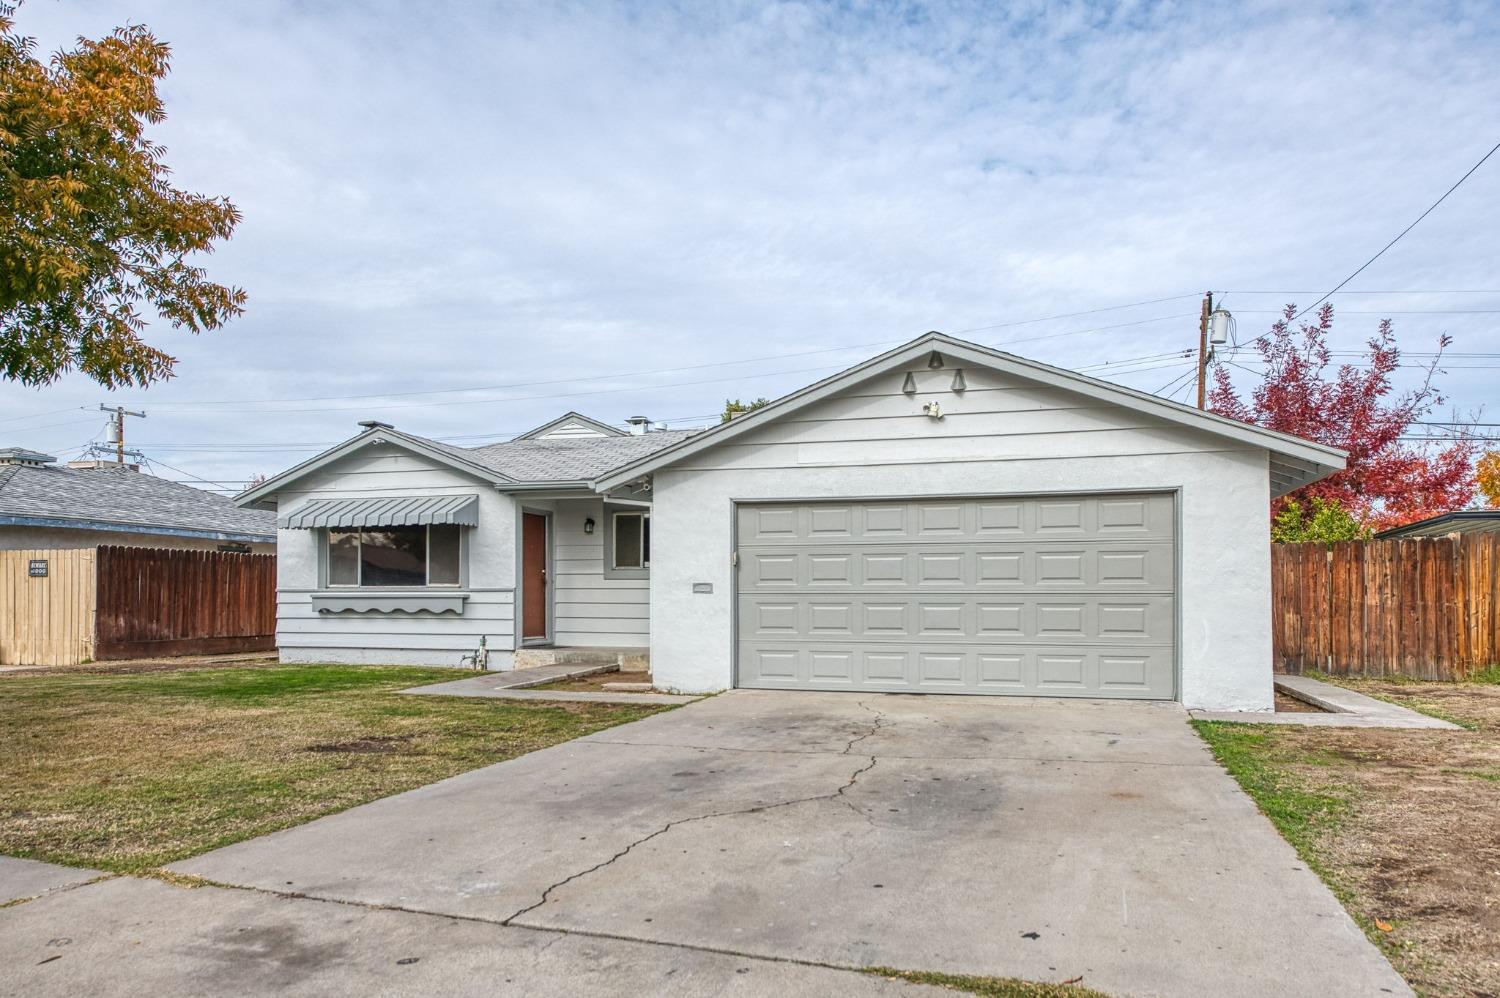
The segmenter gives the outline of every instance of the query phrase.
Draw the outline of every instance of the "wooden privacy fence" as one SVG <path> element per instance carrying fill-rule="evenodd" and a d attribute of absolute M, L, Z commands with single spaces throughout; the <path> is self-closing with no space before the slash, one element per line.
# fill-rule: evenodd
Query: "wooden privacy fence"
<path fill-rule="evenodd" d="M 275 648 L 275 556 L 201 551 L 100 546 L 96 549 L 0 551 L 0 664 L 69 665 L 93 660 L 270 650 Z"/>
<path fill-rule="evenodd" d="M 1342 675 L 1399 675 L 1423 679 L 1456 680 L 1500 662 L 1500 534 L 1467 534 L 1430 538 L 1404 538 L 1333 544 L 1276 544 L 1272 546 L 1273 646 L 1276 671 L 1295 673 L 1315 670 Z"/>

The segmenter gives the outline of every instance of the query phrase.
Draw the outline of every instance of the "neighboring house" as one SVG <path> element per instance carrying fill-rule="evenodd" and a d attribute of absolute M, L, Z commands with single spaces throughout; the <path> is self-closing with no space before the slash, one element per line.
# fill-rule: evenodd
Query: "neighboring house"
<path fill-rule="evenodd" d="M 500 669 L 526 644 L 648 648 L 657 686 L 693 691 L 754 688 L 1175 699 L 1201 709 L 1272 709 L 1268 501 L 1345 467 L 1344 451 L 1259 428 L 940 334 L 929 334 L 711 430 L 604 435 L 572 440 L 542 434 L 477 449 L 452 447 L 370 423 L 362 434 L 242 495 L 241 504 L 275 503 L 281 520 L 279 645 L 286 660 L 455 663 L 484 637 Z"/>
<path fill-rule="evenodd" d="M 1379 539 L 1413 537 L 1433 537 L 1467 533 L 1500 533 L 1500 510 L 1462 510 L 1439 515 L 1380 532 L 1374 536 Z"/>
<path fill-rule="evenodd" d="M 229 498 L 142 473 L 132 465 L 119 466 L 100 462 L 79 462 L 71 466 L 59 466 L 53 456 L 19 448 L 0 449 L 0 550 L 82 548 L 109 545 L 205 550 L 225 548 L 275 554 L 275 517 L 262 511 L 242 508 Z"/>

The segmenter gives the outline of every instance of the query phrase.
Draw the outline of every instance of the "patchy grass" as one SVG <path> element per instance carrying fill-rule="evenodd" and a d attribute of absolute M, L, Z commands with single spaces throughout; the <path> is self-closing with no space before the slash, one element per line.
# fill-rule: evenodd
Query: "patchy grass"
<path fill-rule="evenodd" d="M 1215 757 L 1243 787 L 1304 861 L 1340 893 L 1316 847 L 1322 836 L 1336 831 L 1341 818 L 1349 811 L 1349 789 L 1337 780 L 1308 781 L 1295 775 L 1293 766 L 1330 767 L 1334 762 L 1316 746 L 1298 745 L 1280 738 L 1281 730 L 1273 726 L 1194 720 L 1192 725 L 1208 744 Z"/>
<path fill-rule="evenodd" d="M 417 685 L 473 675 L 470 671 L 399 667 L 281 666 L 121 674 L 55 674 L 0 678 L 0 853 L 120 872 L 137 872 L 432 782 L 657 712 L 662 706 L 491 700 L 403 696 L 396 691 Z"/>
<path fill-rule="evenodd" d="M 1469 678 L 1468 683 L 1482 685 L 1500 685 L 1500 664 L 1496 664 L 1472 674 Z"/>
<path fill-rule="evenodd" d="M 906 971 L 880 967 L 870 967 L 864 972 L 890 979 L 922 984 L 993 998 L 1108 998 L 1104 993 L 1076 985 L 1025 981 L 1021 979 L 949 974 L 927 971 Z"/>
<path fill-rule="evenodd" d="M 1500 995 L 1500 685 L 1340 679 L 1339 684 L 1407 706 L 1447 715 L 1468 729 L 1455 731 L 1315 728 L 1194 722 L 1194 726 L 1229 771 L 1419 993 L 1426 996 Z"/>

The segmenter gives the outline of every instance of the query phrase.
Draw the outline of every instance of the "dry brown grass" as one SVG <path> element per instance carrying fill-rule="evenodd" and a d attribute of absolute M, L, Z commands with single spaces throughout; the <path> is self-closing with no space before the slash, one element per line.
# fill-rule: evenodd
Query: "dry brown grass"
<path fill-rule="evenodd" d="M 111 674 L 75 674 L 0 678 L 0 853 L 123 872 L 146 869 L 412 788 L 656 712 L 658 706 L 477 700 L 402 696 L 396 690 L 472 674 L 412 668 L 303 666 Z"/>
<path fill-rule="evenodd" d="M 1500 996 L 1500 685 L 1340 680 L 1340 684 L 1460 722 L 1470 730 L 1452 731 L 1221 726 L 1205 733 L 1230 768 L 1274 820 L 1277 807 L 1287 806 L 1293 826 L 1287 837 L 1326 878 L 1404 976 L 1422 995 Z M 1311 819 L 1297 824 L 1297 818 L 1312 811 Z"/>

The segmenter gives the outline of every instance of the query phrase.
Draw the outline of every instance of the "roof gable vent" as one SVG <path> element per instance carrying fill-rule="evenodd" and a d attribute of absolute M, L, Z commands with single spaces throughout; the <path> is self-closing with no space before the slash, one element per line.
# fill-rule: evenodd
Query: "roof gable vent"
<path fill-rule="evenodd" d="M 17 447 L 0 448 L 0 466 L 9 465 L 40 466 L 56 463 L 57 458 L 52 455 Z"/>

